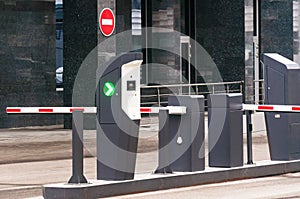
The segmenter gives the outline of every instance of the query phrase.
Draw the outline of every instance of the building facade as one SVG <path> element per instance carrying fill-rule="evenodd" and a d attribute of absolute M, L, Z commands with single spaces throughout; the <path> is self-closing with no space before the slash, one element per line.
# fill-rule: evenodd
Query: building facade
<path fill-rule="evenodd" d="M 216 70 L 220 73 L 223 82 L 244 81 L 244 90 L 245 102 L 254 103 L 263 103 L 263 98 L 257 90 L 261 92 L 259 81 L 263 76 L 261 55 L 266 52 L 276 52 L 296 61 L 300 61 L 299 54 L 299 0 L 276 1 L 272 0 L 206 0 L 202 1 L 190 0 L 101 0 L 89 1 L 77 0 L 60 2 L 63 6 L 63 29 L 61 22 L 58 26 L 63 34 L 55 34 L 55 1 L 31 1 L 6 0 L 0 2 L 0 51 L 1 83 L 0 95 L 1 99 L 0 122 L 0 128 L 8 127 L 55 124 L 64 122 L 66 128 L 70 128 L 71 115 L 61 116 L 7 116 L 5 112 L 5 106 L 72 106 L 73 85 L 80 66 L 88 54 L 99 44 L 108 39 L 99 29 L 99 15 L 104 8 L 109 8 L 116 14 L 116 27 L 113 35 L 132 30 L 131 37 L 123 41 L 116 39 L 115 43 L 103 52 L 99 48 L 99 57 L 103 54 L 115 55 L 130 49 L 136 49 L 144 54 L 144 63 L 141 70 L 142 74 L 141 84 L 146 85 L 157 85 L 205 83 L 212 83 L 221 81 L 215 77 Z M 63 65 L 63 92 L 56 92 L 55 72 L 58 64 Z M 63 44 L 56 45 L 63 49 L 60 55 L 63 59 L 56 57 L 55 46 L 55 35 L 63 38 Z M 197 43 L 205 50 L 216 67 L 211 67 L 196 46 Z M 175 54 L 170 51 L 179 48 L 180 55 Z M 182 59 L 181 55 L 186 55 L 190 60 Z M 158 48 L 146 48 L 154 45 Z M 92 121 L 94 116 L 89 116 Z"/>

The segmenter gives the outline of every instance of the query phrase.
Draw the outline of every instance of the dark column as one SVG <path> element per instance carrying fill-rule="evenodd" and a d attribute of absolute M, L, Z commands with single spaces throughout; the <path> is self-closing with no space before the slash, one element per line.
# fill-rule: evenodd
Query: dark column
<path fill-rule="evenodd" d="M 260 3 L 260 15 L 261 19 L 260 24 L 260 41 L 261 55 L 264 53 L 278 53 L 285 57 L 289 58 L 289 59 L 293 60 L 293 1 L 291 0 L 280 1 L 266 0 L 262 0 Z"/>
<path fill-rule="evenodd" d="M 87 180 L 84 175 L 84 168 L 83 164 L 84 160 L 84 156 L 83 131 L 83 112 L 81 111 L 73 111 L 72 116 L 72 176 L 69 181 L 68 183 L 76 184 L 87 183 Z"/>
<path fill-rule="evenodd" d="M 64 106 L 72 106 L 72 93 L 74 81 L 76 77 L 78 71 L 82 63 L 86 57 L 97 45 L 97 0 L 86 1 L 82 0 L 63 0 L 64 8 L 63 14 L 64 16 L 64 45 L 63 49 L 64 53 Z M 65 115 L 65 119 L 64 124 L 65 128 L 71 128 L 71 115 Z M 90 77 L 95 79 L 95 77 Z"/>
<path fill-rule="evenodd" d="M 195 1 L 196 13 L 196 41 L 203 46 L 213 59 L 215 62 L 223 78 L 223 81 L 237 81 L 244 80 L 245 55 L 244 54 L 245 49 L 244 18 L 244 1 L 236 0 L 207 0 L 203 1 Z M 207 75 L 206 80 L 215 81 L 220 81 L 214 79 L 213 75 L 214 73 L 203 61 L 201 57 L 197 57 L 197 65 L 202 72 Z M 211 73 L 205 73 L 207 72 L 213 72 Z M 199 78 L 198 81 L 202 81 Z"/>

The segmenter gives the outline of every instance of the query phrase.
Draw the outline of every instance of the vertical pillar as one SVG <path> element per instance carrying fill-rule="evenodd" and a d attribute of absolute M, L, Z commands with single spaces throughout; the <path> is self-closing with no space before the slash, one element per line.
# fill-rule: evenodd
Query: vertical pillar
<path fill-rule="evenodd" d="M 77 184 L 83 183 L 87 183 L 87 180 L 83 174 L 83 123 L 83 112 L 81 111 L 73 111 L 72 116 L 72 176 L 68 183 Z"/>
<path fill-rule="evenodd" d="M 159 116 L 159 124 L 160 129 L 159 134 L 159 168 L 155 173 L 169 173 L 172 171 L 189 172 L 205 170 L 205 158 L 204 135 L 204 96 L 173 96 L 169 98 L 169 106 L 185 106 L 188 112 L 184 115 L 168 115 L 168 112 L 161 110 Z"/>
<path fill-rule="evenodd" d="M 247 129 L 247 164 L 253 164 L 253 160 L 252 147 L 252 133 L 253 129 L 252 122 L 252 111 L 246 111 L 246 117 L 247 123 L 246 121 Z"/>
<path fill-rule="evenodd" d="M 234 167 L 243 166 L 243 122 L 242 118 L 243 114 L 242 109 L 242 94 L 216 94 L 208 96 L 208 110 L 209 118 L 208 123 L 209 127 L 208 132 L 209 156 L 209 166 L 214 167 Z"/>
<path fill-rule="evenodd" d="M 172 171 L 170 168 L 169 153 L 169 149 L 168 145 L 170 141 L 169 126 L 169 111 L 167 110 L 160 110 L 159 113 L 159 148 L 158 167 L 155 173 L 172 173 Z"/>
<path fill-rule="evenodd" d="M 205 169 L 205 161 L 204 122 L 204 96 L 173 96 L 169 98 L 169 106 L 185 106 L 187 109 L 187 113 L 184 115 L 170 115 L 169 131 L 170 143 L 169 158 L 171 162 L 170 167 L 172 171 L 189 172 L 200 171 Z"/>
<path fill-rule="evenodd" d="M 64 0 L 63 3 L 63 62 L 64 72 L 63 77 L 64 97 L 64 106 L 68 107 L 95 106 L 95 102 L 93 97 L 94 93 L 92 93 L 88 96 L 85 96 L 84 100 L 85 104 L 74 104 L 73 90 L 74 83 L 80 67 L 87 56 L 97 45 L 97 1 L 95 0 L 88 1 L 82 0 L 71 0 L 73 1 Z M 96 76 L 91 75 L 86 81 L 81 83 L 83 88 L 95 88 Z M 72 120 L 71 116 L 66 114 L 64 117 L 64 128 L 71 129 Z M 84 115 L 92 119 L 86 121 L 90 121 L 86 127 L 95 128 L 95 115 Z M 97 55 L 90 65 L 96 72 Z"/>

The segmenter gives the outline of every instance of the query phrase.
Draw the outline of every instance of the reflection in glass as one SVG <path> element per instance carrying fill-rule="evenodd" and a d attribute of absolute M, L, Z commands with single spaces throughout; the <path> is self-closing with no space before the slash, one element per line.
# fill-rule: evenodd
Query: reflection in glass
<path fill-rule="evenodd" d="M 254 77 L 254 62 L 253 58 L 254 52 L 254 45 L 253 41 L 254 33 L 254 9 L 253 0 L 246 0 L 245 3 L 245 90 L 245 101 L 249 103 L 253 103 L 254 101 L 254 81 L 253 83 Z"/>
<path fill-rule="evenodd" d="M 180 45 L 180 35 L 174 34 L 173 30 L 180 32 L 186 32 L 182 29 L 181 22 L 185 22 L 183 13 L 184 9 L 184 4 L 181 4 L 181 0 L 152 0 L 152 27 L 163 28 L 158 30 L 153 29 L 153 38 L 157 38 L 151 42 L 154 43 L 155 41 L 156 46 L 160 46 L 167 49 L 179 51 Z M 153 64 L 151 66 L 151 73 L 149 79 L 150 83 L 169 84 L 188 83 L 186 82 L 182 82 L 179 80 L 186 79 L 181 77 L 183 72 L 182 70 L 181 61 L 180 57 L 171 53 L 153 48 L 152 53 L 151 60 Z"/>
<path fill-rule="evenodd" d="M 294 44 L 294 61 L 300 64 L 300 50 L 299 41 L 300 35 L 299 31 L 300 17 L 300 5 L 299 0 L 294 0 L 293 3 L 293 26 Z"/>

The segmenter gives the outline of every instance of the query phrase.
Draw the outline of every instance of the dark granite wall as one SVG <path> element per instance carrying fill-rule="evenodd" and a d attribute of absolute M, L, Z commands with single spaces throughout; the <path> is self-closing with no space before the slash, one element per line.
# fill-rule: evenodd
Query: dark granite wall
<path fill-rule="evenodd" d="M 0 1 L 0 94 L 0 128 L 28 126 L 36 126 L 49 125 L 62 123 L 62 116 L 52 115 L 7 115 L 4 109 L 8 106 L 62 106 L 62 97 L 58 95 L 56 91 L 55 72 L 56 68 L 55 63 L 55 1 L 49 1 L 36 0 L 34 1 L 17 1 Z"/>
<path fill-rule="evenodd" d="M 272 0 L 260 0 L 260 7 L 261 13 L 260 15 L 261 19 L 260 28 L 261 46 L 260 44 L 261 50 L 261 55 L 264 53 L 278 53 L 288 58 L 293 60 L 293 0 L 276 1 Z"/>
<path fill-rule="evenodd" d="M 120 33 L 132 29 L 131 15 L 132 5 L 132 0 L 125 0 L 121 1 L 116 1 L 116 17 L 117 15 L 116 33 Z M 123 39 L 119 39 L 119 41 L 116 41 L 117 46 L 116 53 L 119 54 L 123 52 L 127 52 L 131 47 L 133 43 L 132 38 L 127 38 L 127 40 L 125 42 Z"/>
<path fill-rule="evenodd" d="M 74 82 L 79 68 L 86 57 L 97 45 L 97 0 L 63 0 L 64 8 L 63 14 L 64 18 L 64 45 L 63 49 L 64 63 L 64 106 L 68 107 L 72 106 L 72 94 Z M 65 115 L 64 119 L 64 124 L 65 128 L 71 128 L 71 115 Z"/>
<path fill-rule="evenodd" d="M 206 0 L 204 1 L 195 1 L 196 9 L 196 39 L 209 53 L 215 62 L 223 78 L 223 81 L 237 81 L 244 80 L 245 62 L 245 57 L 244 53 L 245 49 L 244 20 L 244 1 L 236 0 Z M 197 58 L 199 61 L 198 65 L 201 71 L 206 72 L 211 70 L 201 65 L 201 58 Z M 210 73 L 208 72 L 206 79 L 210 79 L 212 82 L 216 81 L 213 76 L 209 77 Z"/>

